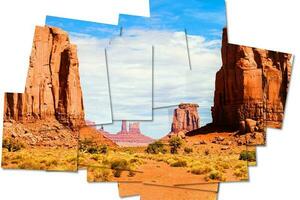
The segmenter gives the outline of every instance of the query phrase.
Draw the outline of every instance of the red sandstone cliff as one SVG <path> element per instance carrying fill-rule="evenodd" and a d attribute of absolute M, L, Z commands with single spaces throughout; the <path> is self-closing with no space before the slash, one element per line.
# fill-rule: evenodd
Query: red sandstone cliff
<path fill-rule="evenodd" d="M 278 127 L 282 123 L 289 79 L 291 71 L 291 55 L 283 53 L 242 46 L 230 44 L 228 44 L 227 31 L 225 28 L 223 32 L 222 51 L 222 59 L 223 65 L 216 75 L 214 103 L 212 109 L 213 125 L 236 128 L 247 119 L 252 119 L 261 124 L 265 122 L 270 126 Z"/>
<path fill-rule="evenodd" d="M 67 33 L 58 28 L 50 27 L 44 27 L 36 27 L 31 55 L 25 90 L 24 94 L 10 93 L 5 94 L 4 117 L 4 121 L 33 122 L 37 120 L 56 119 L 61 123 L 70 127 L 75 128 L 85 125 L 83 103 L 78 66 L 79 68 L 76 46 L 71 44 Z"/>

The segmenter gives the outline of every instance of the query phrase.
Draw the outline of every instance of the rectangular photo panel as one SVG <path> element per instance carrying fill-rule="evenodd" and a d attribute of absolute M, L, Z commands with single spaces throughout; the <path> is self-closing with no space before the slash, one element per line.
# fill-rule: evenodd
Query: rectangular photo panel
<path fill-rule="evenodd" d="M 134 196 L 138 196 L 142 193 L 146 193 L 148 191 L 150 192 L 146 195 L 150 195 L 151 196 L 150 190 L 148 190 L 148 187 L 150 186 L 154 186 L 159 187 L 161 186 L 153 185 L 149 185 L 145 184 L 141 183 L 118 183 L 119 194 L 121 198 L 131 197 Z M 204 192 L 218 192 L 219 186 L 219 184 L 201 184 L 203 185 L 188 186 L 184 186 L 178 187 L 180 186 L 174 187 L 175 186 L 165 187 L 163 186 L 161 187 L 162 191 L 166 189 L 171 188 L 172 191 L 176 191 L 180 192 L 183 189 L 189 190 L 190 189 L 192 190 L 197 189 L 201 190 Z M 173 190 L 177 188 L 179 190 Z"/>
<path fill-rule="evenodd" d="M 4 111 L 3 134 L 2 157 L 2 168 L 9 169 L 50 170 L 61 171 L 77 171 L 78 143 L 79 139 L 78 130 L 86 124 L 85 119 L 82 90 L 80 81 L 79 68 L 79 63 L 76 45 L 70 41 L 67 33 L 61 29 L 47 26 L 37 26 L 35 30 L 34 38 L 24 93 L 6 93 L 4 97 Z"/>
<path fill-rule="evenodd" d="M 271 128 L 281 129 L 283 125 L 285 108 L 288 95 L 288 88 L 292 72 L 293 57 L 291 54 L 279 52 L 265 50 L 261 49 L 257 49 L 258 54 L 260 55 L 261 64 L 263 69 L 264 83 L 265 115 L 266 127 Z"/>
<path fill-rule="evenodd" d="M 152 120 L 153 94 L 153 47 L 150 45 L 145 45 L 134 37 L 129 35 L 122 35 L 124 36 L 113 38 L 106 50 L 106 56 L 109 74 L 109 82 L 111 94 L 112 110 L 114 120 Z"/>
<path fill-rule="evenodd" d="M 187 189 L 184 187 L 163 187 L 155 185 L 149 185 L 137 183 L 121 183 L 120 182 L 119 187 L 120 196 L 123 198 L 135 196 L 141 196 L 141 199 L 154 199 L 152 198 L 158 199 L 183 200 L 198 199 L 213 200 L 217 199 L 217 197 L 218 193 L 213 191 L 202 191 L 196 190 L 191 187 L 191 188 Z M 133 193 L 135 192 L 127 193 L 127 191 L 131 191 L 133 189 L 135 190 L 134 186 L 135 187 L 140 191 L 138 194 Z M 122 193 L 123 190 L 126 193 Z M 198 188 L 200 186 L 197 186 L 197 190 Z M 213 184 L 216 185 L 217 187 L 217 184 Z"/>
<path fill-rule="evenodd" d="M 109 87 L 107 66 L 106 65 L 106 60 L 105 49 L 109 43 L 112 37 L 119 34 L 119 28 L 113 25 L 96 23 L 84 21 L 61 18 L 51 16 L 47 16 L 46 20 L 46 24 L 53 27 L 57 27 L 62 29 L 68 33 L 70 41 L 76 45 L 78 50 L 79 70 L 82 89 L 84 98 L 83 99 L 85 114 L 85 118 L 89 124 L 105 124 L 112 123 L 112 112 Z"/>

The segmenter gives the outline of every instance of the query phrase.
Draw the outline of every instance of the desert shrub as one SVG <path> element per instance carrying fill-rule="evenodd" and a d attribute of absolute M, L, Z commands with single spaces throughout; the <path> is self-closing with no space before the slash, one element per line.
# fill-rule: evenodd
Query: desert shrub
<path fill-rule="evenodd" d="M 221 167 L 224 169 L 229 169 L 230 167 L 230 166 L 229 162 L 220 162 L 219 165 Z"/>
<path fill-rule="evenodd" d="M 115 161 L 114 159 L 111 163 L 111 169 L 118 170 L 128 170 L 129 168 L 129 164 L 127 160 L 123 159 L 116 159 Z"/>
<path fill-rule="evenodd" d="M 11 138 L 7 138 L 3 140 L 2 148 L 6 148 L 9 152 L 15 152 L 20 151 L 23 147 L 24 149 L 24 145 L 22 143 L 15 139 Z"/>
<path fill-rule="evenodd" d="M 140 161 L 136 158 L 132 158 L 132 160 L 131 158 L 129 162 L 133 164 L 134 163 L 136 163 Z"/>
<path fill-rule="evenodd" d="M 123 170 L 114 170 L 114 174 L 113 172 L 114 176 L 114 177 L 118 178 L 121 177 L 122 171 Z"/>
<path fill-rule="evenodd" d="M 80 145 L 79 149 L 81 152 L 93 154 L 99 154 L 99 153 L 103 154 L 107 154 L 109 149 L 107 145 L 103 145 L 97 146 L 97 144 L 90 139 L 83 139 L 85 140 L 80 140 Z"/>
<path fill-rule="evenodd" d="M 246 177 L 247 175 L 247 169 L 243 168 L 238 168 L 240 169 L 235 169 L 234 171 L 234 175 L 237 177 Z"/>
<path fill-rule="evenodd" d="M 204 153 L 207 157 L 210 153 L 209 149 L 205 149 Z"/>
<path fill-rule="evenodd" d="M 212 171 L 211 171 L 208 177 L 212 180 L 222 180 L 223 179 L 222 175 L 223 174 L 218 171 L 214 170 Z"/>
<path fill-rule="evenodd" d="M 92 147 L 88 147 L 86 152 L 91 154 L 95 154 L 98 153 L 98 148 L 93 146 Z"/>
<path fill-rule="evenodd" d="M 92 171 L 93 177 L 94 175 L 94 180 L 109 181 L 111 176 L 111 174 L 110 170 L 106 169 L 104 169 L 98 168 L 100 169 L 95 169 Z"/>
<path fill-rule="evenodd" d="M 193 149 L 188 147 L 185 147 L 184 150 L 184 152 L 188 154 L 193 152 Z"/>
<path fill-rule="evenodd" d="M 171 165 L 176 162 L 177 162 L 177 160 L 171 157 L 172 158 L 167 158 L 163 161 L 165 162 L 170 165 Z"/>
<path fill-rule="evenodd" d="M 161 153 L 165 154 L 166 153 L 166 149 L 164 149 L 164 145 L 161 141 L 157 141 L 148 145 L 145 151 L 150 154 L 156 154 Z"/>
<path fill-rule="evenodd" d="M 84 140 L 80 140 L 79 143 L 79 150 L 83 152 L 87 152 L 89 147 L 93 146 L 94 144 L 92 140 L 91 139 L 87 139 L 85 138 Z"/>
<path fill-rule="evenodd" d="M 187 162 L 183 160 L 179 160 L 175 162 L 170 165 L 172 167 L 186 167 L 187 166 Z"/>
<path fill-rule="evenodd" d="M 101 145 L 98 149 L 98 153 L 105 154 L 107 154 L 109 149 L 107 145 Z"/>
<path fill-rule="evenodd" d="M 174 136 L 176 137 L 172 137 L 169 141 L 170 148 L 170 152 L 173 154 L 177 154 L 178 152 L 178 148 L 179 150 L 182 145 L 182 139 L 180 137 Z"/>
<path fill-rule="evenodd" d="M 242 151 L 240 154 L 239 160 L 242 160 L 252 162 L 256 161 L 256 152 L 254 151 Z"/>
<path fill-rule="evenodd" d="M 196 166 L 192 167 L 191 172 L 193 174 L 199 175 L 206 174 L 212 171 L 212 168 L 206 165 L 202 165 L 204 166 Z"/>

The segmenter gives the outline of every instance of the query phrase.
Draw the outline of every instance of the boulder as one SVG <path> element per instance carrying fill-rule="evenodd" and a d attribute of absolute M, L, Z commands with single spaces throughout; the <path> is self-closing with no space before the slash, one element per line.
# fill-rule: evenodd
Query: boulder
<path fill-rule="evenodd" d="M 245 122 L 245 128 L 247 133 L 251 133 L 255 132 L 256 129 L 257 131 L 257 122 L 254 120 L 250 119 L 246 119 Z"/>

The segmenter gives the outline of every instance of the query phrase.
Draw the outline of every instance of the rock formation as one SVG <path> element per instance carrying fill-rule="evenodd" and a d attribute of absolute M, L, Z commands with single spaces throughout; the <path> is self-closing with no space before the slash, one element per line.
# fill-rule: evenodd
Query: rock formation
<path fill-rule="evenodd" d="M 134 123 L 129 123 L 129 134 L 141 134 L 141 133 L 140 129 L 139 124 L 138 122 L 132 122 Z"/>
<path fill-rule="evenodd" d="M 198 109 L 199 105 L 190 103 L 182 103 L 174 110 L 172 126 L 171 127 L 171 131 L 166 137 L 162 138 L 162 140 L 166 140 L 171 137 L 174 136 L 178 136 L 182 138 L 185 138 L 185 134 L 188 132 L 192 131 L 199 128 L 200 126 L 200 118 L 198 113 Z"/>
<path fill-rule="evenodd" d="M 171 130 L 171 132 L 176 133 L 183 131 L 187 132 L 199 128 L 200 118 L 198 112 L 198 107 L 200 107 L 196 104 L 184 103 L 181 103 L 174 111 L 173 120 Z"/>
<path fill-rule="evenodd" d="M 79 75 L 78 62 L 76 46 L 70 43 L 69 38 L 67 33 L 58 28 L 50 27 L 44 27 L 36 27 L 30 61 L 27 79 L 26 83 L 25 92 L 21 94 L 14 93 L 8 93 L 5 95 L 4 118 L 5 122 L 13 121 L 22 122 L 35 122 L 36 120 L 55 119 L 61 123 L 72 128 L 76 128 L 85 125 L 82 94 Z"/>
<path fill-rule="evenodd" d="M 129 123 L 129 130 L 127 130 L 127 125 L 126 121 L 122 121 L 121 129 L 122 130 L 115 134 L 107 133 L 109 132 L 104 132 L 104 136 L 105 136 L 120 146 L 146 146 L 151 143 L 155 141 L 155 140 L 141 133 L 139 124 L 140 123 L 136 122 Z"/>
<path fill-rule="evenodd" d="M 221 68 L 216 74 L 215 87 L 214 105 L 212 109 L 213 125 L 222 126 L 233 128 L 237 128 L 246 124 L 246 119 L 251 119 L 257 121 L 258 126 L 266 122 L 271 126 L 277 126 L 281 124 L 283 117 L 289 79 L 291 71 L 291 55 L 283 53 L 242 46 L 238 45 L 228 44 L 226 27 L 223 31 L 222 52 L 222 60 L 223 64 Z"/>
<path fill-rule="evenodd" d="M 121 131 L 116 134 L 128 134 L 127 128 L 127 124 L 125 120 L 123 120 L 122 123 L 121 127 Z"/>

